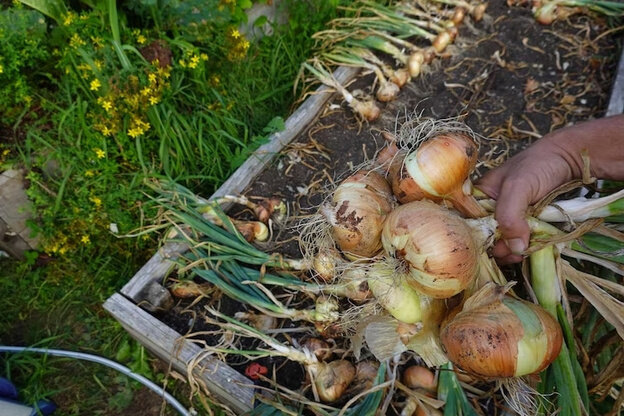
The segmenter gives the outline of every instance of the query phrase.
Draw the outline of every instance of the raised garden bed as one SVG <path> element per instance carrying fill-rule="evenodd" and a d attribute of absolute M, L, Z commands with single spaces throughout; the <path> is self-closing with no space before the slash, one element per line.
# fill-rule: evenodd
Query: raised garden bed
<path fill-rule="evenodd" d="M 324 88 L 308 98 L 286 122 L 286 130 L 273 136 L 270 142 L 257 151 L 211 198 L 231 194 L 278 196 L 290 202 L 291 215 L 303 215 L 313 212 L 326 195 L 326 189 L 361 163 L 371 158 L 383 146 L 382 131 L 394 132 L 403 121 L 417 113 L 438 119 L 458 117 L 476 132 L 488 138 L 481 145 L 481 159 L 483 168 L 491 168 L 551 130 L 578 121 L 622 112 L 624 105 L 624 63 L 617 64 L 618 47 L 613 36 L 598 37 L 604 30 L 604 23 L 582 16 L 550 26 L 539 26 L 526 8 L 511 8 L 498 3 L 490 5 L 488 21 L 461 27 L 456 52 L 402 90 L 399 99 L 384 106 L 381 117 L 372 124 L 361 124 L 338 98 L 327 104 L 330 94 Z M 191 335 L 206 328 L 198 317 L 179 313 L 186 310 L 202 314 L 203 304 L 173 299 L 167 289 L 167 279 L 174 266 L 173 260 L 187 247 L 183 244 L 166 243 L 120 292 L 108 299 L 104 306 L 135 338 L 178 371 L 205 384 L 216 400 L 240 414 L 254 406 L 255 383 L 242 374 L 245 364 L 234 362 L 226 363 L 203 352 L 200 342 L 214 342 L 211 338 Z M 297 365 L 281 370 L 282 382 L 304 379 L 302 371 Z M 242 305 L 223 300 L 222 311 L 227 314 L 246 309 Z M 357 73 L 354 69 L 341 68 L 336 73 L 337 78 L 345 82 Z M 297 245 L 292 242 L 279 247 L 282 253 L 297 257 Z M 349 88 L 369 88 L 370 76 L 356 80 Z M 278 236 L 281 241 L 289 239 L 287 233 Z M 264 364 L 282 364 L 268 359 Z M 293 389 L 300 387 L 295 383 L 286 387 Z"/>

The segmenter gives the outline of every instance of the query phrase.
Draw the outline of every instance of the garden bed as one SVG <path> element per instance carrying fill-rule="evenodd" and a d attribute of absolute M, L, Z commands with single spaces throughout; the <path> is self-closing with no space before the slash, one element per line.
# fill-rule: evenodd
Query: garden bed
<path fill-rule="evenodd" d="M 256 152 L 212 197 L 241 193 L 251 196 L 277 196 L 289 202 L 291 217 L 313 213 L 332 185 L 351 172 L 354 167 L 371 158 L 384 144 L 381 131 L 394 132 L 401 123 L 417 115 L 439 119 L 458 118 L 479 134 L 489 139 L 481 142 L 481 167 L 490 169 L 550 131 L 574 122 L 622 112 L 622 71 L 617 71 L 618 46 L 613 35 L 599 36 L 606 30 L 603 22 L 582 15 L 550 26 L 542 26 L 535 22 L 528 9 L 507 7 L 499 2 L 488 8 L 490 20 L 462 27 L 452 56 L 441 61 L 401 91 L 398 100 L 384 105 L 380 119 L 369 124 L 359 122 L 350 110 L 338 98 L 326 105 L 328 93 L 318 93 L 309 97 L 286 122 L 286 130 L 273 136 L 271 141 Z M 253 407 L 254 382 L 242 375 L 247 364 L 245 360 L 224 362 L 202 353 L 201 342 L 215 343 L 214 337 L 193 335 L 209 329 L 201 319 L 207 299 L 198 303 L 173 299 L 167 289 L 167 279 L 174 266 L 171 261 L 186 248 L 184 244 L 166 243 L 120 292 L 107 300 L 105 307 L 138 340 L 177 370 L 205 383 L 216 399 L 238 414 Z M 262 364 L 279 369 L 277 381 L 292 390 L 300 387 L 292 380 L 303 380 L 303 370 L 297 365 L 282 367 L 282 360 L 265 358 Z M 282 254 L 299 257 L 297 243 L 291 242 L 276 245 Z M 223 300 L 221 304 L 223 313 L 229 315 L 246 309 L 243 305 Z M 349 89 L 369 88 L 371 77 L 356 79 Z M 354 77 L 356 70 L 340 68 L 336 76 L 343 81 Z M 278 235 L 277 241 L 286 241 L 293 237 L 286 232 Z"/>

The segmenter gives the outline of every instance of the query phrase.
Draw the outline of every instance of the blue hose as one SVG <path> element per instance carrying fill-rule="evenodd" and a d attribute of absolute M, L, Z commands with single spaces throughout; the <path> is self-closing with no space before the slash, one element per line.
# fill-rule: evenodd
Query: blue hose
<path fill-rule="evenodd" d="M 25 347 L 3 346 L 0 345 L 0 352 L 7 352 L 16 353 L 31 352 L 45 354 L 53 356 L 77 359 L 93 362 L 101 364 L 116 370 L 135 380 L 162 397 L 183 416 L 192 416 L 194 415 L 170 394 L 147 378 L 114 361 L 92 354 L 55 349 Z"/>

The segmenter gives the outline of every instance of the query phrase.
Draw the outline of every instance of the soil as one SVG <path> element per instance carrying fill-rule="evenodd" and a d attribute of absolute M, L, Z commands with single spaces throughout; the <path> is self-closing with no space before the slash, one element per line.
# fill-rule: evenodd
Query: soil
<path fill-rule="evenodd" d="M 484 137 L 481 142 L 479 172 L 493 168 L 540 137 L 555 129 L 580 121 L 604 116 L 621 46 L 612 35 L 599 35 L 606 31 L 606 22 L 596 17 L 574 16 L 569 20 L 544 27 L 535 22 L 529 9 L 516 7 L 509 8 L 502 1 L 490 2 L 487 20 L 478 23 L 468 22 L 460 28 L 460 35 L 446 58 L 440 59 L 423 75 L 404 88 L 396 101 L 382 105 L 382 116 L 374 123 L 362 123 L 337 96 L 321 116 L 287 147 L 259 177 L 245 194 L 249 196 L 278 196 L 290 202 L 291 215 L 295 217 L 314 212 L 334 183 L 351 173 L 356 166 L 372 158 L 384 145 L 381 131 L 395 132 L 404 121 L 417 115 L 439 119 L 455 118 L 464 122 L 476 133 Z M 204 300 L 190 307 L 190 301 L 180 301 L 174 309 L 157 317 L 167 325 L 184 334 L 215 329 L 200 319 L 208 302 Z M 301 387 L 305 377 L 301 366 L 278 359 L 263 358 L 257 361 L 271 369 L 278 369 L 276 380 L 287 388 L 295 390 Z M 232 317 L 235 312 L 247 310 L 246 306 L 222 297 L 220 303 L 221 311 Z M 290 241 L 266 249 L 277 250 L 288 256 L 300 257 L 296 241 Z M 371 75 L 356 79 L 348 89 L 371 93 Z M 227 362 L 243 374 L 250 360 L 228 356 Z M 295 339 L 314 333 L 312 328 L 304 332 L 291 334 Z M 286 232 L 275 240 L 282 242 L 290 238 Z M 295 322 L 283 322 L 283 327 L 296 328 Z M 209 336 L 204 340 L 214 343 L 217 337 Z M 253 342 L 238 347 L 254 347 Z M 189 318 L 188 311 L 193 311 L 193 319 Z"/>

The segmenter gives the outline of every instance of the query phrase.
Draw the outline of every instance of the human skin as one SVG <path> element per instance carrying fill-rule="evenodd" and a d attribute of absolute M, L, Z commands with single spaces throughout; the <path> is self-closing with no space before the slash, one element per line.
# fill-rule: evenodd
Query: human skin
<path fill-rule="evenodd" d="M 599 179 L 624 180 L 624 114 L 580 123 L 548 134 L 523 151 L 514 156 L 499 167 L 488 172 L 475 186 L 497 201 L 495 215 L 503 238 L 494 247 L 493 254 L 502 263 L 514 263 L 522 260 L 522 254 L 528 246 L 530 231 L 525 218 L 528 206 L 537 202 L 555 188 L 571 180 L 582 178 L 583 164 L 581 154 L 586 151 L 589 156 L 591 175 Z"/>

